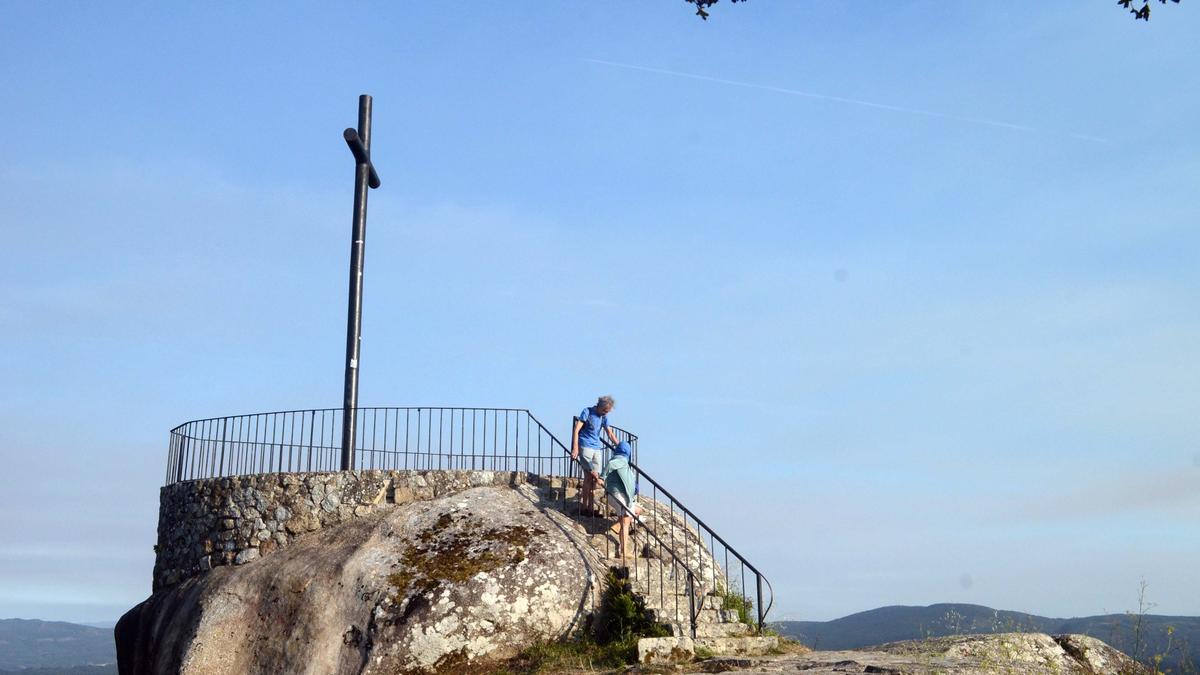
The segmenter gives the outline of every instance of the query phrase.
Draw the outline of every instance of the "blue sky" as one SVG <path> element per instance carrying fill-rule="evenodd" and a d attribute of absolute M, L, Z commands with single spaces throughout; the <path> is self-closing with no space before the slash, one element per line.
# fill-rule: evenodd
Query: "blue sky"
<path fill-rule="evenodd" d="M 1104 3 L 722 3 L 701 23 L 682 1 L 603 3 L 433 3 L 322 5 L 9 3 L 0 30 L 0 442 L 0 616 L 97 621 L 113 619 L 148 594 L 168 429 L 187 418 L 340 404 L 352 168 L 340 131 L 353 124 L 358 93 L 375 95 L 374 155 L 384 186 L 372 193 L 367 241 L 362 404 L 521 406 L 558 428 L 600 392 L 617 396 L 616 422 L 642 435 L 643 464 L 771 577 L 780 618 L 827 619 L 885 604 L 969 602 L 1060 617 L 1135 609 L 1141 578 L 1158 613 L 1200 615 L 1200 386 L 1200 234 L 1195 196 L 1200 182 L 1200 10 L 1189 2 L 1159 8 L 1147 25 Z"/>

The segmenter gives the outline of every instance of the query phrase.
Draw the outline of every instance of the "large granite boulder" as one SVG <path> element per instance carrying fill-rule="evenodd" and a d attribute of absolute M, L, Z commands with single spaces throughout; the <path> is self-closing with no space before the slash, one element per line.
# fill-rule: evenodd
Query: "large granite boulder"
<path fill-rule="evenodd" d="M 506 658 L 535 641 L 559 638 L 573 630 L 589 612 L 604 567 L 593 550 L 558 512 L 539 507 L 536 490 L 521 487 L 476 487 L 433 500 L 393 506 L 298 538 L 293 544 L 245 565 L 220 567 L 155 594 L 123 616 L 116 630 L 121 674 L 162 673 L 420 673 L 465 669 L 484 660 Z"/>
<path fill-rule="evenodd" d="M 720 658 L 685 666 L 681 671 L 690 673 L 738 671 L 747 675 L 802 672 L 808 675 L 831 675 L 847 673 L 875 673 L 900 675 L 1151 675 L 1150 669 L 1135 662 L 1130 657 L 1100 641 L 1084 635 L 1050 635 L 1034 633 L 1008 633 L 945 637 L 899 642 L 856 650 L 830 651 L 795 650 L 791 653 L 761 658 Z"/>

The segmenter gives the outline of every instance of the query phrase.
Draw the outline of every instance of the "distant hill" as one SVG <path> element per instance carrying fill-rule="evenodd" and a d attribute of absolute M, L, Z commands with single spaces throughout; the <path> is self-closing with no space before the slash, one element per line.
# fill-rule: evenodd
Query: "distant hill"
<path fill-rule="evenodd" d="M 1066 619 L 1052 618 L 967 604 L 936 604 L 925 607 L 913 606 L 892 606 L 875 609 L 824 622 L 785 621 L 774 624 L 781 633 L 816 649 L 829 650 L 854 649 L 896 641 L 961 634 L 1010 632 L 1077 633 L 1092 636 L 1143 660 L 1156 654 L 1164 654 L 1163 666 L 1169 666 L 1177 673 L 1186 662 L 1193 668 L 1200 664 L 1200 617 L 1145 615 L 1141 617 L 1141 649 L 1135 648 L 1136 617 L 1126 613 Z M 1168 635 L 1168 627 L 1173 628 L 1173 634 Z"/>
<path fill-rule="evenodd" d="M 71 665 L 71 667 L 53 668 L 25 668 L 18 670 L 0 670 L 0 675 L 116 675 L 116 663 L 111 663 L 107 665 Z"/>
<path fill-rule="evenodd" d="M 115 643 L 112 629 L 104 629 L 63 622 L 54 622 L 20 619 L 2 619 L 0 623 L 0 671 L 18 671 L 29 668 L 52 669 L 48 670 L 22 671 L 22 675 L 53 675 L 60 673 L 83 674 L 115 673 Z M 74 670 L 74 666 L 111 665 L 111 669 Z"/>

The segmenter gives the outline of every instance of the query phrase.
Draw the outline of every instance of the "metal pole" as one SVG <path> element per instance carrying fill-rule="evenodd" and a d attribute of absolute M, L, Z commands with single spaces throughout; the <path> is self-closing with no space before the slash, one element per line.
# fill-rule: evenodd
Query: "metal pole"
<path fill-rule="evenodd" d="M 343 136 L 356 159 L 355 185 L 352 226 L 352 238 L 350 263 L 343 415 L 341 470 L 354 469 L 354 456 L 360 360 L 363 277 L 367 201 L 368 187 L 377 188 L 380 182 L 370 159 L 372 100 L 370 95 L 360 95 L 359 100 L 357 129 L 346 129 Z"/>
<path fill-rule="evenodd" d="M 690 636 L 694 640 L 697 636 L 697 621 L 696 600 L 696 590 L 694 574 L 689 568 L 687 571 L 687 583 L 689 602 Z"/>
<path fill-rule="evenodd" d="M 758 621 L 758 631 L 761 635 L 763 629 L 764 617 L 762 579 L 761 574 L 756 574 L 757 599 Z"/>

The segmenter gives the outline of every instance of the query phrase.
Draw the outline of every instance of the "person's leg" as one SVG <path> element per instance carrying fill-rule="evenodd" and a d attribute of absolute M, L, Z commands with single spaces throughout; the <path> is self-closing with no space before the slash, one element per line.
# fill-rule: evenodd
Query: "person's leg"
<path fill-rule="evenodd" d="M 587 459 L 588 448 L 581 448 L 579 456 L 579 464 L 582 474 L 579 497 L 580 501 L 580 516 L 588 507 L 589 492 L 588 488 L 590 479 L 589 465 Z"/>
<path fill-rule="evenodd" d="M 602 483 L 598 475 L 594 474 L 592 475 L 593 482 L 593 493 L 592 504 L 596 515 L 603 516 L 601 502 L 595 499 L 595 491 L 599 489 L 603 491 Z"/>
<path fill-rule="evenodd" d="M 613 494 L 605 492 L 604 496 L 604 500 L 607 506 L 607 510 L 613 516 L 613 522 L 608 531 L 612 536 L 617 538 L 619 549 L 621 527 L 623 522 L 622 515 L 624 512 L 621 506 L 621 502 Z"/>
<path fill-rule="evenodd" d="M 580 464 L 583 471 L 582 491 L 580 506 L 581 510 L 595 510 L 594 498 L 595 480 L 593 473 L 596 469 L 598 458 L 598 452 L 589 448 L 581 448 L 580 457 Z"/>
<path fill-rule="evenodd" d="M 621 558 L 624 559 L 628 558 L 629 544 L 628 538 L 631 519 L 629 516 L 622 515 L 620 518 L 620 542 L 619 549 Z"/>

